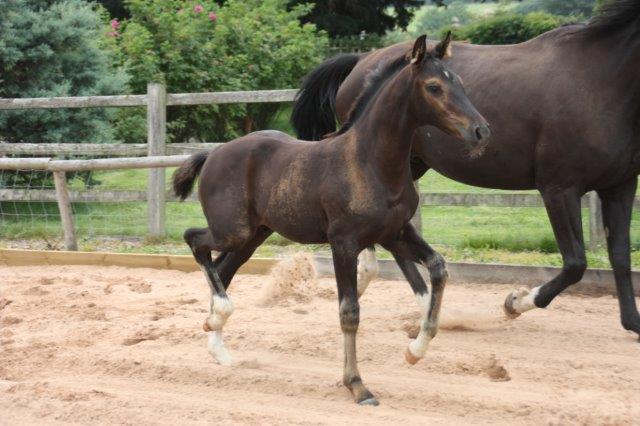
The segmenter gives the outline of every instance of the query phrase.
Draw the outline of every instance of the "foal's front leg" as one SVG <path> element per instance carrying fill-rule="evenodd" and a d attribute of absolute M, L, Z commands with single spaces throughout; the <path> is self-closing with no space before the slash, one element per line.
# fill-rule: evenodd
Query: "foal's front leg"
<path fill-rule="evenodd" d="M 415 364 L 425 356 L 429 343 L 437 335 L 439 317 L 444 290 L 448 276 L 444 259 L 423 240 L 411 224 L 407 224 L 395 241 L 382 245 L 392 253 L 406 278 L 409 282 L 424 310 L 422 317 L 419 334 L 410 344 L 405 353 L 405 359 L 411 364 Z M 412 262 L 423 264 L 430 272 L 432 289 L 430 302 L 426 304 L 426 287 L 416 267 Z"/>
<path fill-rule="evenodd" d="M 340 322 L 344 340 L 344 351 L 345 355 L 343 379 L 343 383 L 353 394 L 356 402 L 362 405 L 379 405 L 373 394 L 364 386 L 357 367 L 356 348 L 356 336 L 359 324 L 359 307 L 357 285 L 357 256 L 359 251 L 355 245 L 350 242 L 342 240 L 333 240 L 331 244 L 335 273 L 338 289 Z"/>

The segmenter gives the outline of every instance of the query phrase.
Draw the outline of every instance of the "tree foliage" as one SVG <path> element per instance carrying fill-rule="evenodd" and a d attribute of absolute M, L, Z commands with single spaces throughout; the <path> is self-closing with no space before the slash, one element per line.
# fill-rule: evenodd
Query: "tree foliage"
<path fill-rule="evenodd" d="M 112 42 L 106 36 L 109 29 L 97 8 L 81 0 L 48 1 L 42 0 L 3 0 L 0 4 L 0 97 L 32 97 L 104 95 L 123 93 L 127 76 L 115 65 Z M 113 139 L 109 122 L 110 112 L 102 109 L 59 109 L 49 110 L 5 111 L 0 113 L 0 138 L 10 142 L 60 142 L 83 141 L 101 142 Z"/>
<path fill-rule="evenodd" d="M 456 40 L 467 40 L 476 44 L 513 44 L 523 42 L 558 27 L 567 22 L 565 18 L 554 15 L 544 12 L 535 12 L 525 15 L 510 13 L 502 13 L 484 20 L 465 26 L 458 28 L 453 28 L 454 36 Z"/>
<path fill-rule="evenodd" d="M 383 35 L 387 30 L 391 30 L 397 27 L 406 28 L 416 9 L 424 4 L 424 0 L 318 0 L 314 1 L 304 0 L 289 0 L 289 8 L 304 4 L 313 4 L 313 9 L 301 16 L 302 22 L 310 22 L 316 24 L 318 28 L 326 31 L 332 38 L 358 35 L 362 32 L 373 34 Z"/>
<path fill-rule="evenodd" d="M 561 1 L 553 0 L 525 0 L 516 10 L 516 12 L 523 13 L 529 13 L 535 11 L 542 11 L 557 15 L 568 16 L 572 16 L 578 18 L 590 17 L 595 7 L 598 2 L 595 0 L 565 0 Z"/>
<path fill-rule="evenodd" d="M 310 10 L 303 6 L 287 11 L 286 0 L 227 0 L 222 7 L 212 0 L 195 1 L 173 0 L 129 0 L 131 19 L 123 24 L 123 31 L 118 37 L 131 77 L 131 87 L 134 93 L 144 93 L 148 82 L 164 82 L 169 92 L 191 92 L 294 88 L 307 71 L 322 59 L 327 43 L 326 36 L 317 33 L 314 25 L 301 25 L 298 18 Z M 183 141 L 192 138 L 209 141 L 228 140 L 256 127 L 263 127 L 278 109 L 275 105 L 246 105 L 186 107 L 173 107 L 168 110 L 169 136 L 174 141 Z M 123 138 L 135 133 L 132 122 L 119 132 Z"/>

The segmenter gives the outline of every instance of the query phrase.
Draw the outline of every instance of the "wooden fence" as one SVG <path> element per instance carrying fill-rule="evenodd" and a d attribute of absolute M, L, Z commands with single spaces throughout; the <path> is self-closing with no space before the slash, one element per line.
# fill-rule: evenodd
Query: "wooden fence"
<path fill-rule="evenodd" d="M 166 183 L 165 168 L 179 165 L 190 154 L 197 151 L 215 149 L 220 143 L 190 143 L 166 145 L 166 106 L 187 105 L 246 103 L 291 102 L 295 96 L 296 90 L 277 90 L 203 93 L 167 94 L 163 85 L 153 83 L 148 85 L 146 95 L 0 99 L 0 110 L 112 107 L 147 107 L 148 138 L 146 144 L 21 144 L 0 144 L 0 155 L 46 156 L 42 158 L 0 158 L 0 169 L 43 170 L 53 171 L 55 191 L 0 189 L 0 201 L 57 201 L 60 210 L 67 249 L 76 250 L 75 235 L 70 203 L 81 201 L 148 201 L 148 236 L 162 238 L 165 234 L 165 204 L 172 197 L 165 193 Z M 71 171 L 119 169 L 124 168 L 149 168 L 148 191 L 70 191 L 66 184 L 65 172 Z M 421 205 L 462 206 L 540 207 L 544 204 L 538 194 L 476 194 L 454 193 L 422 193 Z M 592 246 L 603 244 L 604 236 L 599 199 L 595 193 L 590 193 L 582 204 L 590 210 L 590 241 Z M 123 157 L 85 160 L 61 160 L 53 158 L 65 155 Z M 419 227 L 421 222 L 418 210 L 413 222 Z"/>
<path fill-rule="evenodd" d="M 166 106 L 239 103 L 259 103 L 288 102 L 293 101 L 297 90 L 277 90 L 167 94 L 163 84 L 151 83 L 147 85 L 147 95 L 92 96 L 84 97 L 21 98 L 0 99 L 0 110 L 43 109 L 110 107 L 134 107 L 147 106 L 147 136 L 146 153 L 148 157 L 163 156 L 167 154 L 166 137 Z M 165 233 L 165 208 L 166 198 L 165 193 L 166 179 L 164 166 L 153 166 L 149 171 L 147 196 L 148 204 L 148 232 L 150 237 L 163 237 Z M 49 170 L 55 170 L 50 167 L 70 167 L 65 170 L 90 170 L 92 166 L 82 169 L 76 169 L 72 167 L 81 167 L 80 163 L 63 165 L 49 164 Z"/>

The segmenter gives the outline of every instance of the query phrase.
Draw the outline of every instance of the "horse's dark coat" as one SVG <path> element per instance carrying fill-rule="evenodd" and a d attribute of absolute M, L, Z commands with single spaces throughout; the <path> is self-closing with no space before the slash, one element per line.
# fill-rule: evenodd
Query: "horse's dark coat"
<path fill-rule="evenodd" d="M 596 190 L 601 197 L 610 259 L 615 274 L 623 327 L 640 334 L 640 320 L 631 284 L 629 231 L 632 206 L 640 167 L 640 0 L 612 0 L 591 23 L 562 27 L 523 44 L 502 46 L 455 45 L 455 55 L 446 64 L 463 79 L 470 98 L 492 125 L 493 140 L 483 153 L 469 161 L 468 148 L 434 128 L 423 127 L 414 134 L 412 167 L 414 178 L 432 168 L 453 179 L 472 185 L 504 189 L 537 189 L 541 192 L 564 262 L 563 273 L 542 287 L 535 299 L 535 306 L 545 307 L 564 289 L 580 280 L 586 267 L 580 204 L 580 198 L 587 191 Z M 353 104 L 363 90 L 367 75 L 383 61 L 391 61 L 402 56 L 411 44 L 403 43 L 363 55 L 357 63 L 347 62 L 339 74 L 350 72 L 337 92 L 336 115 L 341 122 L 347 121 Z M 294 115 L 291 120 L 303 139 L 308 132 L 327 133 L 333 131 L 327 122 L 314 122 L 314 113 L 306 116 Z M 307 114 L 311 109 L 308 99 L 301 96 L 300 102 L 306 102 Z M 311 82 L 318 88 L 329 83 Z M 307 95 L 321 95 L 308 90 Z"/>
<path fill-rule="evenodd" d="M 344 382 L 359 403 L 378 403 L 362 383 L 357 369 L 355 353 L 355 336 L 359 321 L 356 275 L 357 255 L 366 246 L 379 243 L 407 262 L 410 280 L 421 280 L 412 261 L 427 264 L 433 272 L 434 294 L 426 331 L 435 335 L 439 305 L 446 276 L 443 262 L 414 231 L 409 222 L 418 204 L 418 196 L 413 185 L 410 167 L 411 136 L 417 127 L 431 124 L 456 137 L 474 142 L 489 134 L 486 123 L 467 98 L 458 79 L 441 79 L 443 68 L 437 49 L 427 51 L 424 36 L 415 42 L 411 65 L 405 63 L 389 78 L 390 73 L 383 69 L 374 84 L 377 89 L 359 108 L 358 117 L 340 135 L 315 143 L 306 143 L 275 131 L 256 132 L 223 145 L 208 156 L 194 155 L 174 175 L 174 191 L 183 199 L 190 191 L 195 178 L 200 173 L 199 197 L 209 226 L 204 229 L 190 229 L 185 232 L 185 239 L 209 278 L 212 293 L 218 297 L 226 297 L 225 291 L 236 271 L 273 231 L 300 243 L 331 243 L 339 297 L 341 326 L 345 337 L 345 361 Z M 206 322 L 205 330 L 221 330 L 226 317 Z M 222 252 L 215 261 L 211 261 L 211 250 Z"/>

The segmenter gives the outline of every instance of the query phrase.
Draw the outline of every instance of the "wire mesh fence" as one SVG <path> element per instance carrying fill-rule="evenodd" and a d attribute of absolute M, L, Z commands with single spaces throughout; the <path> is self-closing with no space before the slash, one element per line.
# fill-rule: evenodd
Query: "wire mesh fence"
<path fill-rule="evenodd" d="M 134 249 L 148 243 L 147 201 L 148 169 L 123 169 L 102 171 L 68 172 L 66 176 L 71 195 L 76 234 L 82 250 Z M 446 206 L 421 206 L 422 231 L 426 240 L 432 244 L 461 248 L 488 249 L 501 249 L 511 251 L 531 250 L 551 253 L 557 250 L 554 236 L 544 207 Z M 0 239 L 20 241 L 27 246 L 61 248 L 62 232 L 52 173 L 47 171 L 25 170 L 0 170 Z M 198 201 L 177 202 L 168 197 L 166 208 L 165 243 L 181 244 L 181 236 L 186 228 L 207 226 Z M 634 213 L 632 228 L 632 242 L 635 248 L 640 245 L 640 214 Z M 589 239 L 588 210 L 583 210 L 583 226 L 587 244 Z M 288 243 L 280 237 L 273 237 L 268 243 L 280 245 Z M 168 168 L 166 174 L 170 177 L 175 168 Z M 170 178 L 165 191 L 170 195 Z"/>

